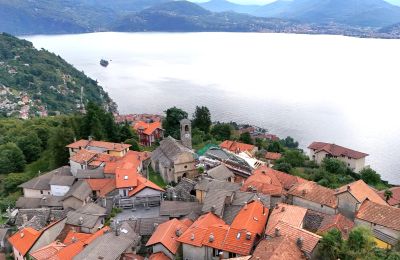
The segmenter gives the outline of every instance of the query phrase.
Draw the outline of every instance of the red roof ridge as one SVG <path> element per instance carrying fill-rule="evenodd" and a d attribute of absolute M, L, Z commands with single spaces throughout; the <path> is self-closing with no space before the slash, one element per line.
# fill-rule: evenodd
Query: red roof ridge
<path fill-rule="evenodd" d="M 323 151 L 324 151 L 335 156 L 346 156 L 351 158 L 358 159 L 368 156 L 368 154 L 357 151 L 341 146 L 337 145 L 333 143 L 315 142 L 314 142 L 307 147 L 310 149 L 316 150 L 316 152 Z"/>

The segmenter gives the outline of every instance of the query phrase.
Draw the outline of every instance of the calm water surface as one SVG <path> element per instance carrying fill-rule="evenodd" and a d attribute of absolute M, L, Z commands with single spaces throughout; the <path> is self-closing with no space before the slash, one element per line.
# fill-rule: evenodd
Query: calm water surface
<path fill-rule="evenodd" d="M 367 163 L 380 172 L 384 178 L 400 185 L 400 121 L 399 82 L 400 40 L 361 39 L 336 36 L 323 36 L 239 33 L 94 33 L 92 34 L 48 36 L 31 36 L 26 38 L 34 43 L 35 47 L 47 49 L 61 56 L 101 84 L 118 104 L 121 113 L 159 113 L 175 105 L 192 113 L 196 105 L 206 105 L 211 109 L 213 120 L 234 121 L 263 126 L 282 137 L 289 135 L 300 141 L 303 148 L 313 141 L 331 142 L 369 153 Z M 112 60 L 106 69 L 98 65 L 101 58 Z"/>

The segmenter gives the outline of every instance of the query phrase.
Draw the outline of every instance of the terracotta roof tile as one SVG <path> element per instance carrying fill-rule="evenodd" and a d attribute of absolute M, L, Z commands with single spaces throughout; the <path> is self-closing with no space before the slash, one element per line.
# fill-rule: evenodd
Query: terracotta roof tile
<path fill-rule="evenodd" d="M 70 230 L 67 234 L 63 242 L 65 245 L 69 245 L 78 241 L 84 241 L 93 235 L 91 234 L 75 232 L 74 230 Z"/>
<path fill-rule="evenodd" d="M 259 193 L 270 195 L 281 195 L 283 192 L 283 188 L 281 183 L 277 177 L 273 174 L 268 172 L 274 171 L 266 166 L 262 166 L 254 170 L 252 175 L 248 178 L 246 180 L 240 190 L 243 191 L 251 191 L 255 190 Z"/>
<path fill-rule="evenodd" d="M 89 185 L 93 191 L 99 191 L 99 195 L 102 197 L 106 196 L 109 193 L 115 190 L 116 188 L 116 183 L 115 179 L 110 178 L 106 178 L 104 179 L 86 179 L 86 181 Z"/>
<path fill-rule="evenodd" d="M 369 186 L 362 180 L 359 180 L 352 183 L 343 186 L 339 188 L 336 192 L 336 194 L 339 194 L 347 191 L 351 193 L 358 201 L 358 202 L 362 202 L 367 198 L 371 201 L 372 201 L 379 204 L 386 205 L 388 205 L 387 204 L 384 199 L 383 199 L 379 196 L 375 190 L 374 190 Z"/>
<path fill-rule="evenodd" d="M 59 251 L 64 248 L 65 248 L 66 245 L 62 243 L 56 241 L 46 246 L 41 248 L 30 254 L 35 260 L 45 260 L 54 259 L 54 258 Z"/>
<path fill-rule="evenodd" d="M 276 237 L 276 229 L 279 230 L 279 236 L 287 236 L 291 239 L 297 242 L 297 241 L 301 240 L 301 249 L 302 251 L 307 253 L 308 254 L 312 254 L 312 253 L 318 244 L 318 243 L 321 238 L 320 236 L 300 228 L 292 226 L 286 223 L 280 221 L 277 224 L 272 230 L 273 231 L 268 231 L 267 235 L 271 237 Z"/>
<path fill-rule="evenodd" d="M 201 247 L 204 237 L 207 232 L 208 227 L 215 225 L 224 225 L 225 223 L 224 221 L 214 214 L 210 212 L 206 214 L 199 217 L 177 240 L 182 243 L 189 244 L 194 246 Z"/>
<path fill-rule="evenodd" d="M 349 234 L 349 233 L 354 226 L 354 222 L 344 216 L 340 214 L 336 214 L 338 215 L 327 215 L 323 220 L 317 232 L 319 234 L 321 234 L 335 228 L 339 230 L 342 234 L 343 237 L 347 238 Z"/>
<path fill-rule="evenodd" d="M 390 207 L 392 206 L 378 204 L 373 202 L 369 200 L 365 200 L 361 205 L 356 215 L 356 218 L 372 223 L 387 227 L 388 228 L 400 231 L 400 208 Z"/>
<path fill-rule="evenodd" d="M 253 254 L 250 260 L 264 259 L 265 260 L 295 260 L 306 259 L 305 255 L 301 251 L 294 240 L 289 238 L 288 236 L 283 236 L 277 237 L 271 239 L 265 240 L 260 241 Z"/>
<path fill-rule="evenodd" d="M 291 188 L 288 192 L 288 194 L 308 200 L 323 205 L 333 208 L 337 208 L 337 200 L 335 195 L 335 191 L 317 184 L 317 183 L 309 181 L 307 182 L 298 184 Z"/>
<path fill-rule="evenodd" d="M 400 187 L 394 187 L 389 189 L 391 192 L 392 190 L 392 198 L 389 199 L 387 203 L 391 206 L 393 206 L 400 205 Z M 385 190 L 381 190 L 383 191 L 379 191 L 378 194 L 382 199 L 386 200 L 385 195 Z"/>
<path fill-rule="evenodd" d="M 133 128 L 137 131 L 143 131 L 144 134 L 148 135 L 152 135 L 155 130 L 158 129 L 162 129 L 162 127 L 161 122 L 158 122 L 148 123 L 141 121 L 137 121 L 139 122 L 136 122 Z"/>
<path fill-rule="evenodd" d="M 232 222 L 231 227 L 232 228 L 240 229 L 244 229 L 254 234 L 260 235 L 263 233 L 265 226 L 267 222 L 268 214 L 269 210 L 259 201 L 252 201 L 244 206 L 239 212 Z"/>
<path fill-rule="evenodd" d="M 272 169 L 266 173 L 275 175 L 281 183 L 285 190 L 289 190 L 291 188 L 295 185 L 299 183 L 303 183 L 308 182 L 308 181 L 300 177 L 289 174 L 279 171 Z"/>
<path fill-rule="evenodd" d="M 30 227 L 27 227 L 17 232 L 8 239 L 11 245 L 18 250 L 18 252 L 25 256 L 40 236 L 42 233 L 42 231 L 38 231 Z"/>
<path fill-rule="evenodd" d="M 150 254 L 149 260 L 169 260 L 171 259 L 162 252 L 158 252 L 156 253 L 155 253 L 151 255 Z"/>
<path fill-rule="evenodd" d="M 102 141 L 98 141 L 92 140 L 93 141 L 83 140 L 83 139 L 68 145 L 65 147 L 76 149 L 82 148 L 84 149 L 88 147 L 97 147 L 105 149 L 111 151 L 122 151 L 129 148 L 132 145 L 127 144 L 115 143 Z"/>
<path fill-rule="evenodd" d="M 226 140 L 220 144 L 221 149 L 225 149 L 235 153 L 238 153 L 246 151 L 251 152 L 256 148 L 254 145 L 242 143 L 234 141 Z"/>
<path fill-rule="evenodd" d="M 181 221 L 177 219 L 173 219 L 159 225 L 154 232 L 145 246 L 151 246 L 160 243 L 166 248 L 173 254 L 175 255 L 180 245 L 180 244 L 177 240 L 179 236 L 177 233 L 183 234 L 189 227 Z"/>
<path fill-rule="evenodd" d="M 78 241 L 78 242 L 68 245 L 59 251 L 57 254 L 54 258 L 56 260 L 71 260 L 77 255 L 84 249 L 85 243 Z"/>
<path fill-rule="evenodd" d="M 164 189 L 161 188 L 157 185 L 149 180 L 138 174 L 137 181 L 137 185 L 133 190 L 129 192 L 129 196 L 133 196 L 137 194 L 139 192 L 146 188 L 148 188 L 163 192 L 164 192 Z"/>
<path fill-rule="evenodd" d="M 303 222 L 307 212 L 307 209 L 302 207 L 291 205 L 286 204 L 282 203 L 278 203 L 271 213 L 269 217 L 267 228 L 267 232 L 269 233 L 273 232 L 275 227 L 279 221 L 281 221 L 296 227 L 302 228 L 303 226 Z"/>
<path fill-rule="evenodd" d="M 265 158 L 268 160 L 276 160 L 280 159 L 282 155 L 280 153 L 268 152 L 265 154 Z"/>
<path fill-rule="evenodd" d="M 307 148 L 311 149 L 316 150 L 316 152 L 324 151 L 334 156 L 343 156 L 358 159 L 368 156 L 368 154 L 349 149 L 335 144 L 331 144 L 322 142 L 314 142 Z"/>
<path fill-rule="evenodd" d="M 94 159 L 98 153 L 98 152 L 91 151 L 84 149 L 77 151 L 72 157 L 71 155 L 70 160 L 81 164 L 88 163 Z"/>

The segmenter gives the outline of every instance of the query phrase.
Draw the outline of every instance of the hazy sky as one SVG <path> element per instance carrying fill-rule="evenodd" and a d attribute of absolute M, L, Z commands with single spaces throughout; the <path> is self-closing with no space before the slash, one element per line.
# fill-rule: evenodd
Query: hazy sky
<path fill-rule="evenodd" d="M 227 0 L 234 3 L 243 4 L 259 4 L 261 5 L 273 2 L 276 0 Z M 190 0 L 188 1 L 197 2 L 207 2 L 210 0 Z"/>

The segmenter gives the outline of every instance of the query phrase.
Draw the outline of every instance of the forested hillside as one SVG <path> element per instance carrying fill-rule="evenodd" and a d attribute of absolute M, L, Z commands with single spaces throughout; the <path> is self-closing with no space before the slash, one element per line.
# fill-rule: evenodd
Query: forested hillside
<path fill-rule="evenodd" d="M 92 101 L 102 105 L 109 111 L 116 111 L 116 105 L 98 83 L 91 79 L 58 56 L 45 50 L 38 50 L 33 47 L 32 43 L 17 38 L 7 34 L 0 34 L 0 111 L 3 116 L 17 116 L 25 118 L 36 115 L 47 115 L 75 113 L 83 109 L 81 102 L 81 88 L 82 90 L 82 103 Z"/>

